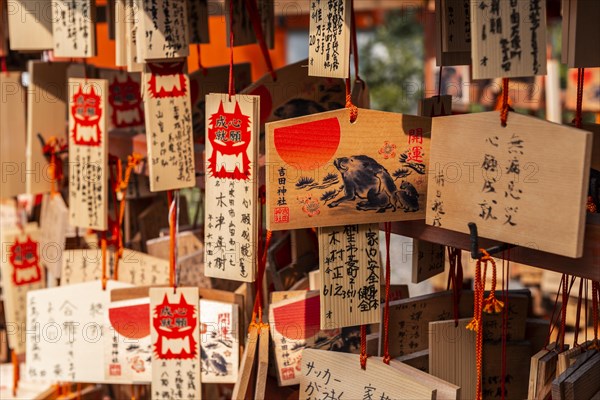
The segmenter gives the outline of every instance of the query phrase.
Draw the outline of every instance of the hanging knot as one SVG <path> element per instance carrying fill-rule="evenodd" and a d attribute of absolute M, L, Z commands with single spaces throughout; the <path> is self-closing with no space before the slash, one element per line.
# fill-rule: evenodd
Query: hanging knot
<path fill-rule="evenodd" d="M 468 323 L 470 324 L 467 324 L 466 329 L 476 332 L 480 331 L 479 330 L 480 325 L 480 321 L 475 317 Z"/>
<path fill-rule="evenodd" d="M 597 213 L 598 211 L 597 207 L 592 197 L 593 196 L 588 196 L 587 205 L 587 211 L 590 213 Z"/>
<path fill-rule="evenodd" d="M 509 78 L 503 78 L 502 98 L 502 102 L 500 108 L 501 114 L 500 112 L 501 125 L 506 128 L 507 122 L 509 111 L 515 111 L 510 107 L 509 92 Z"/>
<path fill-rule="evenodd" d="M 383 357 L 383 362 L 388 365 L 389 365 L 390 361 L 391 361 L 391 357 L 388 355 L 387 355 Z"/>
<path fill-rule="evenodd" d="M 503 310 L 504 306 L 504 302 L 501 301 L 496 298 L 495 295 L 490 295 L 484 302 L 483 310 L 485 313 L 492 314 L 497 314 L 499 313 Z"/>
<path fill-rule="evenodd" d="M 368 356 L 367 354 L 361 354 L 360 357 L 360 364 L 362 369 L 365 370 L 366 370 L 366 367 Z"/>
<path fill-rule="evenodd" d="M 351 99 L 351 95 L 347 95 L 346 98 L 346 103 L 345 107 L 350 110 L 350 122 L 353 123 L 356 121 L 358 114 L 358 107 L 357 107 L 353 104 Z"/>

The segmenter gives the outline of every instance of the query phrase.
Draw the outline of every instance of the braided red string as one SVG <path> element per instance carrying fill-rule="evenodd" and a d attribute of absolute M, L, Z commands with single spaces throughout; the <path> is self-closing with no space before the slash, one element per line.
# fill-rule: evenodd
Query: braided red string
<path fill-rule="evenodd" d="M 384 348 L 384 354 L 383 359 L 384 363 L 389 364 L 391 358 L 389 352 L 389 308 L 390 294 L 391 272 L 390 250 L 391 234 L 391 222 L 387 222 L 384 224 L 385 230 L 386 252 L 385 286 L 385 295 L 384 318 L 383 344 Z"/>
<path fill-rule="evenodd" d="M 366 325 L 361 325 L 360 328 L 361 349 L 360 358 L 360 364 L 362 369 L 365 370 L 368 356 L 367 353 L 366 337 L 367 335 L 366 329 Z"/>
<path fill-rule="evenodd" d="M 583 97 L 584 75 L 584 68 L 578 68 L 577 85 L 577 97 L 576 110 L 575 117 L 573 121 L 578 129 L 582 127 L 582 103 Z"/>
<path fill-rule="evenodd" d="M 508 114 L 510 110 L 510 108 L 508 99 L 509 91 L 509 78 L 503 78 L 502 100 L 501 117 L 501 125 L 504 127 L 508 126 L 507 125 Z"/>
<path fill-rule="evenodd" d="M 235 95 L 234 76 L 233 72 L 234 60 L 234 33 L 233 29 L 234 23 L 233 0 L 231 0 L 230 3 L 230 35 L 230 59 L 229 82 L 229 87 L 228 89 L 229 99 L 231 102 L 231 97 Z"/>

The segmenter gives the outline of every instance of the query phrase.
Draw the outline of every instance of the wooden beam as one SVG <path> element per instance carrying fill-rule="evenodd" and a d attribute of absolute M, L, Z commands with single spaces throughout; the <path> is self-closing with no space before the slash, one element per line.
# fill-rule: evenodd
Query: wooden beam
<path fill-rule="evenodd" d="M 559 272 L 594 280 L 600 280 L 600 268 L 596 267 L 600 261 L 600 223 L 594 219 L 588 217 L 588 222 L 585 229 L 585 240 L 583 257 L 577 259 L 520 247 L 511 250 L 510 255 L 511 261 Z M 470 236 L 466 234 L 426 225 L 424 220 L 416 220 L 412 221 L 392 222 L 392 232 L 417 239 L 459 248 L 465 250 L 470 250 Z M 479 246 L 486 248 L 500 244 L 496 241 L 480 238 Z M 381 224 L 380 229 L 383 229 Z"/>

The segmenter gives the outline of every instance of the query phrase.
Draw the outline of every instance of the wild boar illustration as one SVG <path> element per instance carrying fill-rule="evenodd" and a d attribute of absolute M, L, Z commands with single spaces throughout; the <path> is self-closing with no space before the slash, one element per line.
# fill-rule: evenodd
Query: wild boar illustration
<path fill-rule="evenodd" d="M 387 169 L 372 158 L 365 155 L 354 155 L 356 156 L 336 158 L 333 163 L 340 173 L 343 181 L 343 191 L 341 196 L 327 205 L 332 208 L 346 201 L 355 201 L 357 197 L 362 200 L 355 205 L 358 210 L 384 212 L 389 209 L 395 211 L 400 208 L 407 212 L 414 212 L 419 210 L 418 200 L 420 195 L 410 182 L 403 181 L 399 191 Z"/>

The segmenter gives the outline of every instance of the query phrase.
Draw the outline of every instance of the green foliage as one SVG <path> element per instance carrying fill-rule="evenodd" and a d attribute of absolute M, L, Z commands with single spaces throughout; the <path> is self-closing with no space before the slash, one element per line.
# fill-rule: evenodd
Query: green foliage
<path fill-rule="evenodd" d="M 423 50 L 423 27 L 419 20 L 419 12 L 414 9 L 390 11 L 386 16 L 385 23 L 377 28 L 370 37 L 368 41 L 359 51 L 361 59 L 361 65 L 360 76 L 368 83 L 371 99 L 371 108 L 379 110 L 406 113 L 415 113 L 422 92 L 424 59 Z"/>

